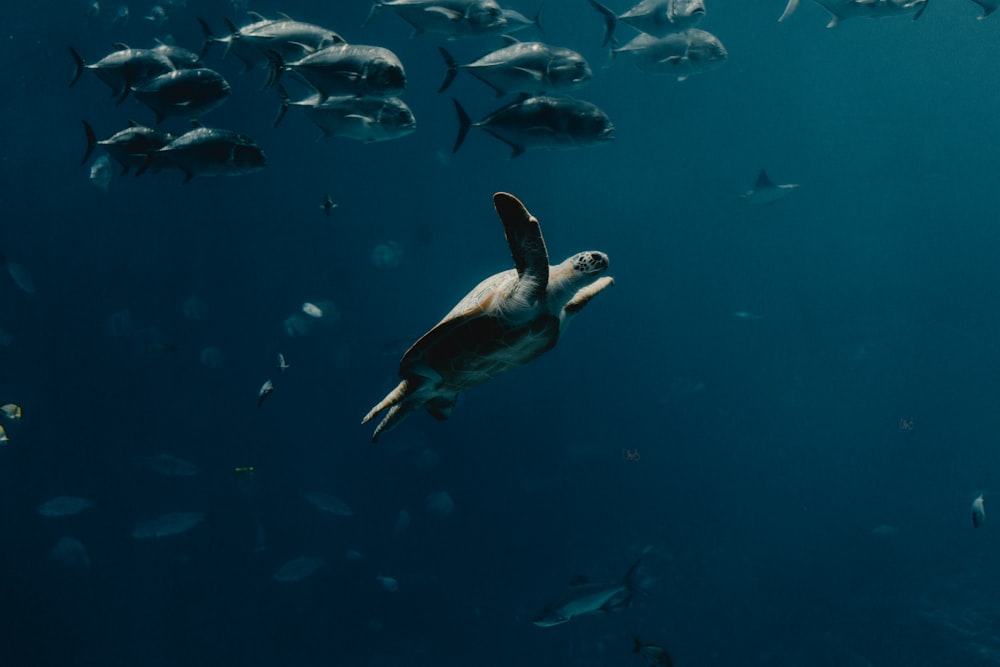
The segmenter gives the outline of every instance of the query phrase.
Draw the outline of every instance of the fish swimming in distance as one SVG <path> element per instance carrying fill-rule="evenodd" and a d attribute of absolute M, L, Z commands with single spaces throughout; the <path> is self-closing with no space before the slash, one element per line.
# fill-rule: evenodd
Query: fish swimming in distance
<path fill-rule="evenodd" d="M 50 499 L 40 504 L 37 508 L 37 512 L 42 516 L 52 518 L 70 516 L 78 514 L 95 506 L 91 499 L 74 496 L 58 496 Z"/>
<path fill-rule="evenodd" d="M 972 503 L 972 516 L 973 526 L 976 528 L 982 526 L 985 520 L 985 514 L 984 497 L 981 493 Z"/>
<path fill-rule="evenodd" d="M 181 534 L 188 531 L 204 521 L 204 514 L 196 512 L 167 513 L 154 519 L 136 522 L 131 534 L 134 539 L 148 539 L 166 537 Z"/>
<path fill-rule="evenodd" d="M 290 366 L 287 364 L 283 353 L 279 352 L 277 356 L 277 365 L 276 367 L 279 373 L 284 373 Z"/>
<path fill-rule="evenodd" d="M 549 627 L 561 624 L 582 616 L 616 611 L 629 605 L 633 596 L 641 591 L 635 578 L 643 557 L 652 549 L 648 546 L 628 570 L 622 580 L 608 583 L 590 583 L 581 578 L 576 579 L 565 594 L 548 603 L 543 610 L 533 621 L 536 626 Z"/>
<path fill-rule="evenodd" d="M 645 658 L 650 666 L 655 667 L 672 667 L 672 660 L 667 650 L 660 646 L 642 642 L 639 637 L 634 637 L 634 642 L 633 653 L 640 655 Z"/>
<path fill-rule="evenodd" d="M 343 500 L 326 492 L 318 491 L 302 493 L 302 498 L 320 510 L 338 516 L 349 517 L 354 516 L 354 512 Z"/>
<path fill-rule="evenodd" d="M 274 390 L 274 386 L 272 381 L 268 378 L 263 384 L 259 390 L 257 404 L 260 408 L 266 399 Z"/>
<path fill-rule="evenodd" d="M 274 580 L 280 583 L 291 583 L 301 581 L 313 575 L 325 562 L 321 559 L 312 557 L 300 556 L 286 562 L 276 570 L 273 576 Z"/>
<path fill-rule="evenodd" d="M 21 406 L 13 403 L 10 403 L 0 406 L 0 413 L 2 413 L 4 417 L 11 421 L 21 421 L 23 417 L 23 412 Z"/>
<path fill-rule="evenodd" d="M 775 184 L 770 178 L 764 169 L 761 169 L 754 184 L 753 188 L 740 195 L 738 199 L 754 205 L 770 205 L 784 198 L 793 191 L 801 186 L 797 184 Z"/>
<path fill-rule="evenodd" d="M 151 471 L 169 477 L 191 477 L 200 474 L 200 469 L 193 463 L 184 459 L 167 454 L 159 454 L 133 457 L 132 462 L 133 466 Z"/>
<path fill-rule="evenodd" d="M 694 27 L 680 32 L 674 33 L 658 38 L 645 33 L 641 33 L 623 46 L 611 49 L 614 57 L 623 52 L 632 56 L 637 67 L 648 74 L 675 76 L 678 81 L 684 81 L 691 75 L 710 71 L 723 65 L 728 60 L 728 52 L 718 37 L 709 32 Z"/>
<path fill-rule="evenodd" d="M 909 14 L 913 14 L 913 20 L 919 20 L 926 8 L 928 0 L 813 0 L 830 13 L 831 18 L 826 27 L 831 28 L 836 27 L 841 21 L 856 17 L 871 18 L 884 18 Z M 790 0 L 778 21 L 782 22 L 792 15 L 799 5 L 801 0 Z"/>
<path fill-rule="evenodd" d="M 427 33 L 440 33 L 451 39 L 503 33 L 507 28 L 507 18 L 496 0 L 374 0 L 371 10 L 363 25 L 367 25 L 381 8 L 389 7 L 413 28 L 412 37 Z"/>

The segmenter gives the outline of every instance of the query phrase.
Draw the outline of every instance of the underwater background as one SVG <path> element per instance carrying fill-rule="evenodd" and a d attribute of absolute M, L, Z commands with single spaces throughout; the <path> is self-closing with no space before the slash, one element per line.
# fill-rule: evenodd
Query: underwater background
<path fill-rule="evenodd" d="M 574 95 L 599 105 L 615 122 L 615 142 L 573 151 L 532 151 L 510 160 L 510 148 L 475 128 L 456 154 L 454 95 L 476 120 L 503 103 L 465 72 L 442 96 L 441 36 L 418 35 L 387 7 L 362 29 L 371 5 L 363 0 L 260 2 L 249 9 L 324 25 L 354 42 L 390 47 L 407 67 L 406 100 L 418 120 L 415 134 L 381 144 L 316 138 L 317 130 L 297 112 L 272 128 L 280 99 L 216 44 L 204 58 L 232 84 L 232 98 L 202 122 L 250 134 L 267 153 L 268 166 L 257 174 L 184 180 L 180 172 L 114 176 L 105 190 L 91 183 L 82 119 L 103 139 L 133 120 L 153 125 L 153 114 L 131 97 L 116 107 L 106 86 L 87 71 L 72 89 L 71 46 L 93 63 L 119 42 L 146 47 L 161 37 L 198 51 L 204 39 L 198 17 L 224 35 L 224 17 L 244 24 L 245 10 L 227 2 L 190 0 L 154 24 L 143 3 L 131 3 L 128 22 L 79 2 L 7 4 L 0 41 L 6 100 L 0 107 L 0 248 L 22 278 L 0 284 L 0 401 L 24 407 L 0 453 L 0 665 L 638 665 L 632 637 L 667 647 L 676 665 L 991 665 L 1000 663 L 1000 536 L 990 517 L 991 491 L 1000 490 L 997 217 L 1000 22 L 968 0 L 933 1 L 920 19 L 850 20 L 828 31 L 826 11 L 811 1 L 781 24 L 782 1 L 709 0 L 703 23 L 729 50 L 726 65 L 681 82 L 644 73 L 623 57 L 609 63 L 600 16 L 583 0 L 545 0 L 541 24 L 517 36 L 571 47 L 589 58 L 595 79 Z M 512 264 L 490 197 L 497 191 L 514 192 L 540 221 L 553 263 L 588 248 L 608 252 L 616 285 L 593 300 L 550 354 L 465 394 L 446 423 L 420 412 L 373 445 L 360 417 L 397 382 L 398 357 L 481 279 Z M 647 546 L 642 591 L 628 609 L 540 629 L 530 620 L 577 575 L 615 582 Z M 156 539 L 133 538 L 137 523 L 177 511 L 204 516 L 187 532 Z M 739 201 L 764 167 L 776 182 L 802 186 L 772 207 Z M 136 463 L 163 453 L 194 463 L 198 475 L 162 474 Z M 60 495 L 90 499 L 93 506 L 71 516 L 43 516 L 38 506 Z M 445 43 L 464 63 L 501 45 L 493 38 Z M 299 581 L 276 581 L 278 568 L 301 555 L 322 563 Z M 354 513 L 322 511 L 305 498 L 319 491 L 343 500 Z M 969 506 L 984 493 L 988 519 L 973 529 Z M 78 540 L 86 554 L 60 558 L 62 537 Z M 323 303 L 324 319 L 302 318 L 302 302 Z M 276 391 L 258 408 L 257 391 L 268 378 Z M 320 207 L 327 192 L 338 205 L 328 217 Z M 161 127 L 180 133 L 187 122 L 172 118 Z M 280 351 L 291 367 L 279 376 L 274 364 Z M 536 3 L 508 5 L 532 17 Z"/>

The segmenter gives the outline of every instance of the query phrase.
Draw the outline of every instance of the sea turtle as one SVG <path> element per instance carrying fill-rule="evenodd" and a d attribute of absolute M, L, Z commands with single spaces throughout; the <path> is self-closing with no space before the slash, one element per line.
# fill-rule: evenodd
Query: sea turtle
<path fill-rule="evenodd" d="M 613 283 L 613 278 L 603 275 L 609 267 L 608 255 L 597 251 L 580 252 L 551 267 L 538 221 L 514 195 L 501 192 L 494 195 L 493 200 L 514 259 L 515 268 L 488 277 L 471 290 L 437 325 L 414 343 L 402 357 L 399 370 L 401 382 L 363 418 L 365 424 L 383 411 L 388 410 L 372 435 L 373 442 L 422 405 L 437 419 L 446 419 L 455 405 L 459 392 L 487 381 L 509 370 L 527 363 L 554 347 L 570 319 L 598 293 Z"/>

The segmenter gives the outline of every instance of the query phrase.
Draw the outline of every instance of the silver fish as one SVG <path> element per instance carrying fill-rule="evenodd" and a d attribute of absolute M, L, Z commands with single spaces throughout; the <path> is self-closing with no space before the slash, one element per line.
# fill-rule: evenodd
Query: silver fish
<path fill-rule="evenodd" d="M 295 61 L 287 63 L 275 56 L 268 85 L 277 81 L 282 72 L 289 72 L 316 91 L 324 98 L 332 96 L 367 96 L 390 97 L 399 95 L 404 91 L 406 80 L 404 68 L 398 57 L 390 50 L 379 46 L 342 44 L 323 49 Z"/>
<path fill-rule="evenodd" d="M 336 137 L 346 138 L 368 143 L 386 141 L 400 138 L 415 132 L 416 121 L 412 111 L 399 97 L 368 97 L 340 96 L 324 98 L 318 93 L 297 101 L 291 101 L 281 87 L 282 106 L 274 125 L 279 124 L 290 107 L 302 108 L 308 119 L 322 130 L 321 139 Z M 329 208 L 324 201 L 322 206 L 328 216 L 336 205 L 331 200 Z"/>
<path fill-rule="evenodd" d="M 231 21 L 226 21 L 230 35 L 221 39 L 213 35 L 211 29 L 203 20 L 199 19 L 206 41 L 202 53 L 203 57 L 213 43 L 225 44 L 225 55 L 232 54 L 244 63 L 245 71 L 268 65 L 271 52 L 277 53 L 283 60 L 297 60 L 308 54 L 333 45 L 346 43 L 344 39 L 334 31 L 313 24 L 296 21 L 286 16 L 273 20 L 267 19 L 258 14 L 251 14 L 255 21 L 238 29 Z"/>
<path fill-rule="evenodd" d="M 643 0 L 619 16 L 596 0 L 590 0 L 591 5 L 604 17 L 606 27 L 603 45 L 606 46 L 613 41 L 615 30 L 619 21 L 625 22 L 641 32 L 657 37 L 661 37 L 693 27 L 706 15 L 705 0 Z"/>
<path fill-rule="evenodd" d="M 649 550 L 648 547 L 628 570 L 622 581 L 606 583 L 591 583 L 581 580 L 571 586 L 564 595 L 549 603 L 533 622 L 538 627 L 549 627 L 567 622 L 575 618 L 586 615 L 614 611 L 626 607 L 630 604 L 632 596 L 640 590 L 635 578 L 642 559 Z"/>
<path fill-rule="evenodd" d="M 836 27 L 841 21 L 856 17 L 873 18 L 883 18 L 904 15 L 913 14 L 913 20 L 919 20 L 926 8 L 928 0 L 814 0 L 831 14 L 831 19 L 826 27 L 831 28 Z M 790 0 L 778 22 L 786 20 L 799 6 L 801 0 Z"/>
<path fill-rule="evenodd" d="M 259 390 L 257 407 L 261 407 L 263 403 L 266 399 L 274 390 L 274 386 L 272 381 L 268 378 L 263 384 Z"/>
<path fill-rule="evenodd" d="M 250 137 L 232 131 L 210 128 L 198 127 L 185 133 L 159 149 L 149 152 L 143 165 L 139 170 L 140 175 L 151 167 L 155 172 L 167 167 L 176 167 L 185 173 L 184 183 L 189 182 L 194 176 L 237 175 L 253 173 L 263 169 L 267 162 L 264 152 Z"/>
<path fill-rule="evenodd" d="M 75 72 L 69 86 L 75 85 L 84 69 L 90 70 L 112 89 L 112 96 L 120 103 L 126 98 L 131 87 L 142 83 L 154 77 L 174 70 L 175 66 L 167 56 L 150 49 L 135 49 L 125 48 L 115 51 L 93 64 L 87 64 L 71 46 L 70 51 L 76 65 Z"/>
<path fill-rule="evenodd" d="M 37 512 L 42 516 L 52 518 L 70 516 L 78 514 L 93 507 L 94 503 L 89 499 L 81 497 L 71 496 L 59 496 L 46 501 L 40 504 L 37 508 Z"/>
<path fill-rule="evenodd" d="M 977 528 L 983 524 L 985 520 L 985 514 L 984 497 L 981 493 L 972 503 L 972 516 L 973 526 Z"/>
<path fill-rule="evenodd" d="M 572 91 L 586 85 L 592 79 L 593 73 L 586 59 L 577 52 L 565 47 L 555 47 L 539 42 L 515 42 L 509 44 L 465 65 L 460 65 L 443 46 L 439 48 L 448 68 L 447 75 L 438 92 L 443 92 L 448 88 L 460 70 L 465 70 L 494 89 L 498 96 L 510 93 L 525 93 L 531 95 Z"/>
<path fill-rule="evenodd" d="M 127 173 L 132 167 L 139 168 L 145 162 L 147 153 L 161 148 L 174 139 L 173 135 L 134 123 L 129 120 L 129 127 L 114 134 L 106 139 L 97 140 L 95 132 L 87 122 L 83 121 L 87 139 L 87 149 L 80 164 L 85 163 L 96 146 L 101 146 L 107 151 L 108 155 L 122 166 L 122 174 Z"/>
<path fill-rule="evenodd" d="M 412 37 L 425 33 L 441 33 L 450 39 L 503 33 L 507 27 L 507 18 L 496 0 L 375 0 L 364 25 L 368 24 L 380 8 L 387 7 L 392 9 L 413 28 Z"/>
<path fill-rule="evenodd" d="M 290 366 L 287 364 L 283 353 L 279 352 L 277 356 L 277 365 L 276 367 L 279 373 L 284 373 Z"/>
<path fill-rule="evenodd" d="M 230 84 L 217 72 L 206 68 L 197 68 L 172 71 L 153 78 L 132 87 L 135 97 L 154 111 L 158 123 L 168 116 L 180 116 L 194 119 L 213 110 L 225 102 L 231 94 Z"/>
<path fill-rule="evenodd" d="M 285 562 L 273 575 L 274 580 L 280 583 L 288 583 L 297 582 L 305 579 L 314 574 L 324 563 L 323 559 L 301 556 Z"/>
<path fill-rule="evenodd" d="M 204 514 L 195 512 L 188 513 L 169 513 L 150 520 L 140 521 L 135 524 L 131 534 L 134 539 L 147 539 L 171 536 L 186 532 L 201 523 L 205 519 Z"/>
<path fill-rule="evenodd" d="M 75 570 L 80 571 L 89 569 L 91 565 L 91 560 L 84 545 L 78 540 L 72 537 L 64 536 L 59 539 L 48 555 L 49 561 L 54 564 L 69 570 Z"/>
<path fill-rule="evenodd" d="M 89 178 L 92 184 L 104 191 L 107 192 L 113 175 L 113 172 L 110 158 L 107 155 L 103 155 L 96 159 L 91 166 L 90 171 Z"/>
<path fill-rule="evenodd" d="M 354 511 L 342 500 L 331 494 L 321 491 L 302 493 L 303 499 L 322 511 L 330 513 L 337 516 L 349 517 L 354 516 Z"/>
<path fill-rule="evenodd" d="M 513 150 L 511 157 L 515 157 L 530 149 L 581 148 L 614 140 L 614 127 L 609 118 L 602 110 L 592 103 L 573 99 L 547 96 L 534 96 L 520 99 L 502 107 L 474 124 L 459 103 L 454 101 L 459 120 L 459 131 L 452 152 L 457 152 L 471 127 L 478 127 L 511 146 Z"/>
<path fill-rule="evenodd" d="M 648 74 L 676 76 L 678 81 L 683 81 L 693 74 L 706 72 L 723 65 L 728 57 L 728 53 L 721 41 L 715 35 L 695 27 L 682 32 L 671 34 L 661 38 L 642 33 L 623 46 L 612 50 L 613 54 L 626 53 L 634 56 L 637 67 Z"/>
<path fill-rule="evenodd" d="M 763 168 L 759 173 L 753 188 L 744 193 L 739 196 L 740 199 L 754 205 L 767 205 L 772 204 L 785 197 L 800 186 L 797 184 L 775 184 L 769 177 Z"/>

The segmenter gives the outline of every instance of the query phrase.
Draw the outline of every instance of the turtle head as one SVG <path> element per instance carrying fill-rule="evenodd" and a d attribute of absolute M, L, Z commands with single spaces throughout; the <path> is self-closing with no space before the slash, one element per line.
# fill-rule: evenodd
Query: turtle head
<path fill-rule="evenodd" d="M 575 255 L 568 260 L 573 272 L 580 276 L 590 276 L 595 277 L 608 269 L 609 265 L 609 258 L 605 253 L 598 251 L 585 251 Z"/>

